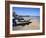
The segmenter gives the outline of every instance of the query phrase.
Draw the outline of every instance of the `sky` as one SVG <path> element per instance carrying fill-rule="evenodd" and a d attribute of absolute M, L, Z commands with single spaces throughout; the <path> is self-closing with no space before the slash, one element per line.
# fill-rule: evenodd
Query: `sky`
<path fill-rule="evenodd" d="M 40 8 L 31 8 L 19 7 L 13 7 L 13 11 L 18 15 L 24 15 L 35 16 L 40 16 Z"/>

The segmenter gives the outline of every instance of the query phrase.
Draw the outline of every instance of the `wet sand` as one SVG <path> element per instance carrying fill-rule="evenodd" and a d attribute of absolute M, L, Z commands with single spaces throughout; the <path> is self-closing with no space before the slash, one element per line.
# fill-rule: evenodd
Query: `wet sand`
<path fill-rule="evenodd" d="M 40 22 L 38 18 L 34 18 L 36 19 L 32 19 L 29 21 L 33 22 L 28 25 L 22 26 L 21 25 L 19 26 L 13 27 L 13 30 L 36 30 L 40 29 L 40 23 L 38 22 Z"/>

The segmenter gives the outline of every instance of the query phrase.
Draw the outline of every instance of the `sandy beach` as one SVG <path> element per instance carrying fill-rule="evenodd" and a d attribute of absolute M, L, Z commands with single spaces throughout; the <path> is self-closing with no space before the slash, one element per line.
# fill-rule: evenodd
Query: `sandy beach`
<path fill-rule="evenodd" d="M 40 22 L 39 24 L 40 20 L 38 18 L 40 17 L 37 17 L 33 18 L 29 21 L 33 22 L 28 25 L 23 26 L 19 26 L 13 27 L 13 30 L 36 30 L 40 29 Z"/>

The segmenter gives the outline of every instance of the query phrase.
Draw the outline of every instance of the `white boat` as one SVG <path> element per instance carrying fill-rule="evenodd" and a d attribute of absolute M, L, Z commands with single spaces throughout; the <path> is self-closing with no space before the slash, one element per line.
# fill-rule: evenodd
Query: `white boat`
<path fill-rule="evenodd" d="M 25 20 L 24 18 L 19 16 L 20 15 L 13 14 L 14 19 L 13 17 L 14 22 L 13 20 L 13 25 L 17 24 L 15 25 L 17 26 L 22 25 L 23 26 L 27 24 L 28 26 L 29 23 L 33 23 L 29 21 L 32 19 L 29 19 Z"/>

